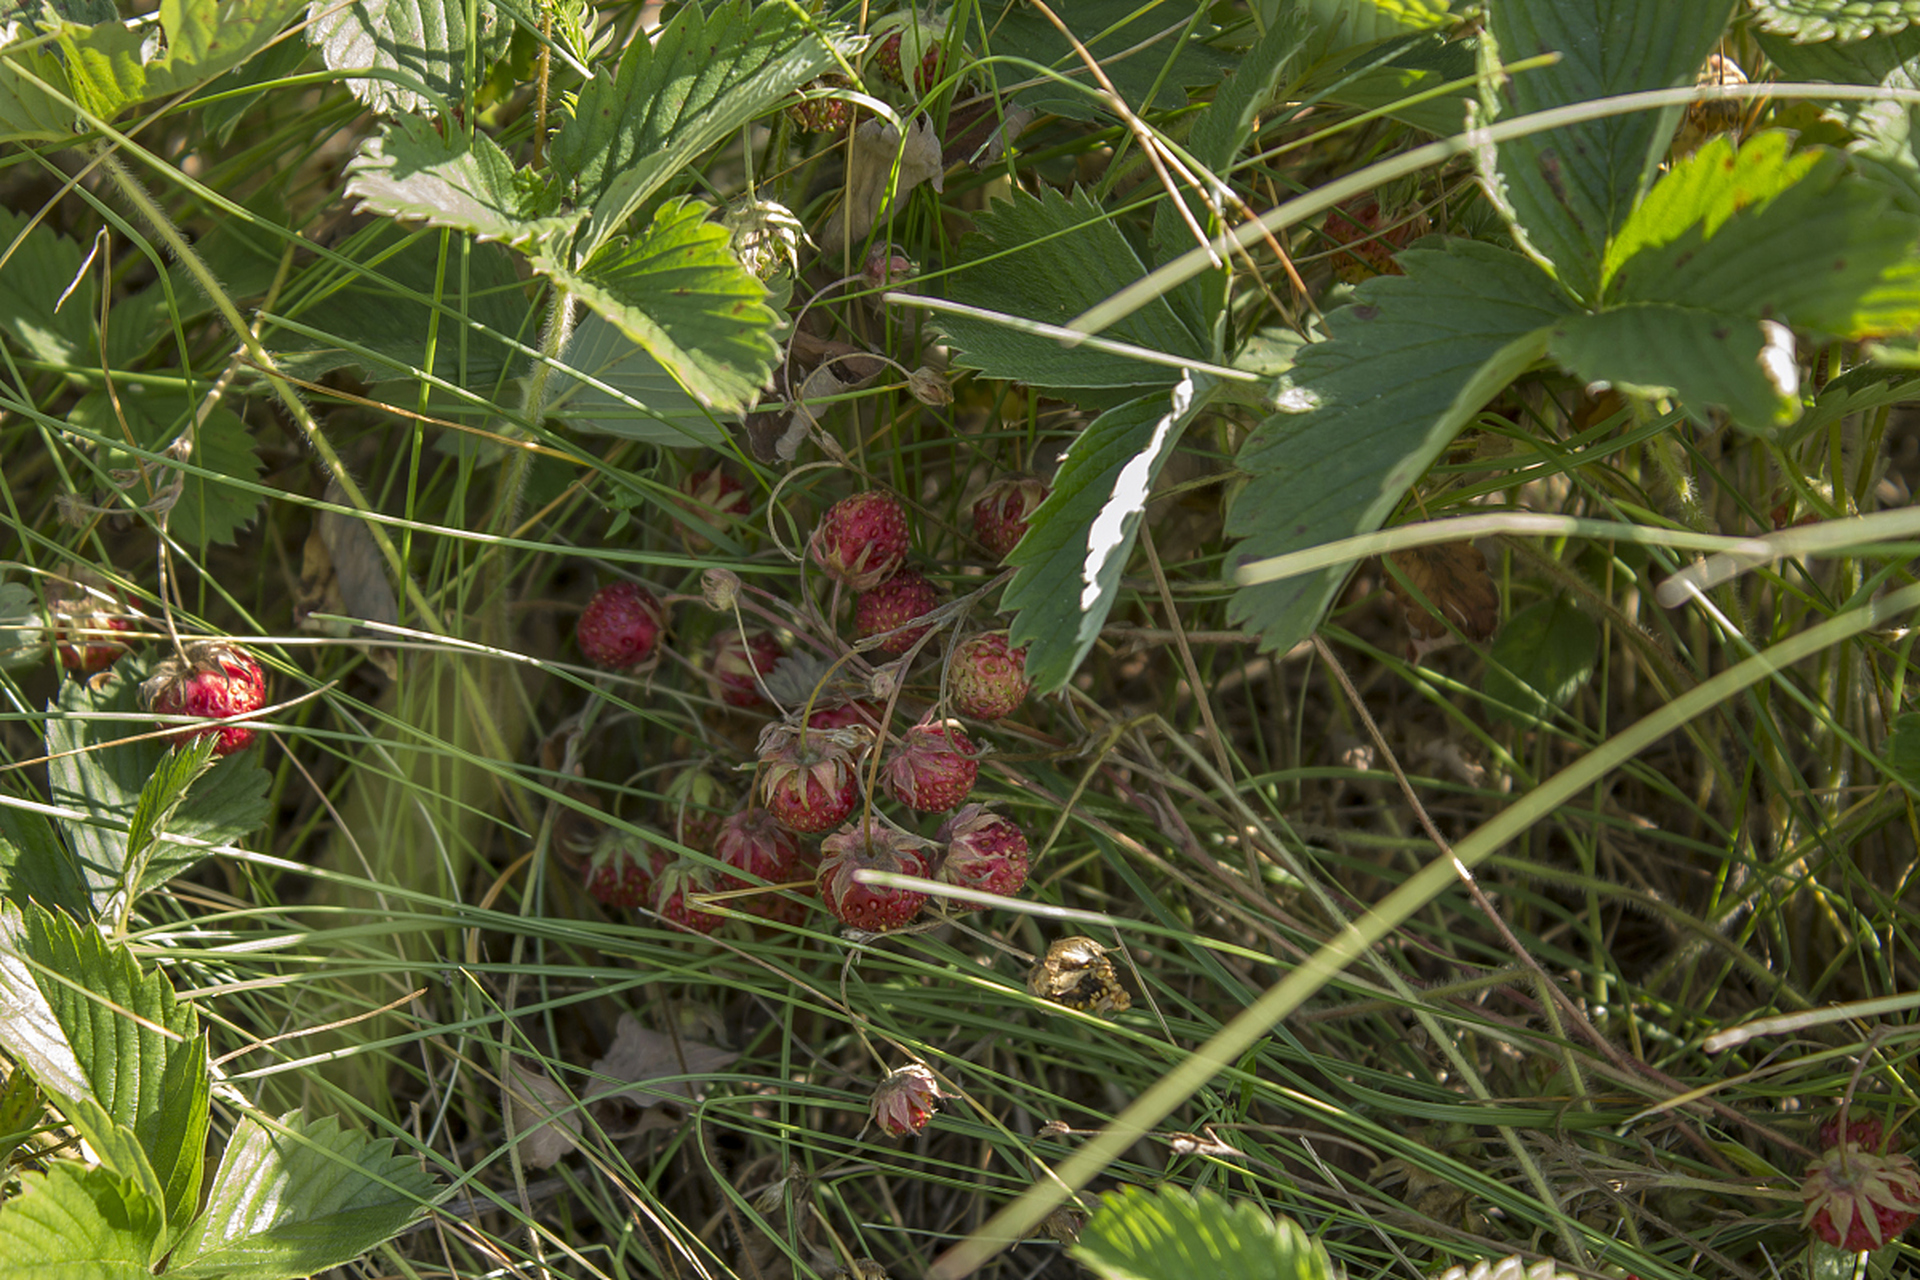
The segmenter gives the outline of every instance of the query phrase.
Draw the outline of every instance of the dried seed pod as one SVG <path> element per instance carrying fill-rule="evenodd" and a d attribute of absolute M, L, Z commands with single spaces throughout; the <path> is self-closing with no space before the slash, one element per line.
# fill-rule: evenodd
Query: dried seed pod
<path fill-rule="evenodd" d="M 1049 947 L 1046 955 L 1033 966 L 1028 975 L 1028 989 L 1033 995 L 1079 1011 L 1101 1014 L 1117 1013 L 1130 1008 L 1131 998 L 1119 981 L 1115 967 L 1100 944 L 1088 937 L 1074 936 L 1056 940 Z"/>

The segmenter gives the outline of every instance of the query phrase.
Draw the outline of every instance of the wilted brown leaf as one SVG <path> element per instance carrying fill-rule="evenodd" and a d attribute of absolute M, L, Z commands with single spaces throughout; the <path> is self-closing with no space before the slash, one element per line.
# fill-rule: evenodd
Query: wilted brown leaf
<path fill-rule="evenodd" d="M 1449 622 L 1472 641 L 1485 641 L 1493 635 L 1499 624 L 1499 595 L 1482 553 L 1469 542 L 1453 542 L 1392 553 L 1385 557 L 1406 581 L 1390 580 L 1389 589 L 1401 605 L 1418 652 L 1422 641 L 1434 641 L 1447 634 Z"/>
<path fill-rule="evenodd" d="M 560 1086 L 538 1069 L 522 1066 L 518 1057 L 509 1060 L 503 1092 L 509 1132 L 520 1135 L 521 1162 L 533 1169 L 546 1169 L 575 1149 L 583 1127 L 580 1113 Z"/>
<path fill-rule="evenodd" d="M 310 619 L 311 613 L 331 614 L 388 624 L 398 623 L 398 603 L 387 577 L 384 561 L 363 520 L 331 511 L 319 512 L 304 547 L 301 577 L 296 592 L 294 617 L 300 629 L 341 636 L 353 633 L 350 624 Z M 392 649 L 367 646 L 372 662 L 390 678 L 397 676 L 397 666 Z M 325 496 L 328 502 L 345 503 L 345 493 L 335 481 L 330 482 Z"/>
<path fill-rule="evenodd" d="M 607 1054 L 590 1065 L 593 1073 L 604 1078 L 593 1081 L 587 1095 L 596 1100 L 623 1100 L 643 1108 L 689 1101 L 699 1096 L 698 1078 L 723 1069 L 738 1058 L 738 1052 L 721 1050 L 701 1042 L 668 1036 L 642 1026 L 631 1014 L 622 1014 L 617 1023 L 615 1040 Z M 655 1087 L 647 1083 L 664 1077 L 692 1076 Z"/>
<path fill-rule="evenodd" d="M 923 182 L 930 182 L 936 192 L 943 190 L 944 163 L 940 141 L 930 119 L 923 117 L 911 124 L 904 139 L 891 123 L 871 118 L 858 125 L 849 139 L 845 197 L 818 238 L 824 255 L 831 260 L 848 242 L 863 240 L 876 224 Z M 892 185 L 892 202 L 887 199 L 896 155 L 900 162 L 897 182 Z"/>

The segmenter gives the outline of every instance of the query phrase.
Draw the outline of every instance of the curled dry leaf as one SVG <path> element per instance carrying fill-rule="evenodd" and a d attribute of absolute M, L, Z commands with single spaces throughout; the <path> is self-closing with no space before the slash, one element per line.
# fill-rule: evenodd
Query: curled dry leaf
<path fill-rule="evenodd" d="M 1104 1015 L 1127 1010 L 1131 1003 L 1129 994 L 1120 983 L 1115 966 L 1106 954 L 1106 949 L 1093 939 L 1080 935 L 1054 940 L 1045 956 L 1035 963 L 1028 975 L 1028 989 L 1035 996 L 1076 1010 Z"/>
<path fill-rule="evenodd" d="M 1478 642 L 1490 639 L 1499 626 L 1499 595 L 1482 553 L 1470 543 L 1461 541 L 1394 552 L 1385 557 L 1404 580 L 1390 579 L 1389 590 L 1401 604 L 1417 656 L 1444 644 L 1449 622 L 1469 639 Z"/>
<path fill-rule="evenodd" d="M 539 1069 L 523 1065 L 518 1057 L 510 1058 L 502 1091 L 509 1133 L 519 1135 L 521 1160 L 528 1168 L 546 1169 L 577 1147 L 583 1128 L 581 1113 L 561 1087 Z"/>
<path fill-rule="evenodd" d="M 849 241 L 863 241 L 875 225 L 901 204 L 921 183 L 931 183 L 936 192 L 943 190 L 944 163 L 940 140 L 930 119 L 922 117 L 909 126 L 904 142 L 895 126 L 877 118 L 864 121 L 850 135 L 846 195 L 819 236 L 823 252 L 830 259 L 839 253 Z M 897 183 L 892 185 L 892 201 L 887 198 L 896 155 L 901 160 Z"/>
<path fill-rule="evenodd" d="M 631 1014 L 623 1013 L 617 1021 L 615 1039 L 607 1054 L 591 1064 L 591 1070 L 598 1078 L 588 1088 L 588 1096 L 596 1100 L 622 1100 L 645 1109 L 693 1100 L 699 1096 L 698 1078 L 725 1068 L 738 1058 L 739 1054 L 683 1037 L 675 1038 L 642 1026 Z M 670 1083 L 654 1086 L 648 1082 L 675 1077 Z"/>

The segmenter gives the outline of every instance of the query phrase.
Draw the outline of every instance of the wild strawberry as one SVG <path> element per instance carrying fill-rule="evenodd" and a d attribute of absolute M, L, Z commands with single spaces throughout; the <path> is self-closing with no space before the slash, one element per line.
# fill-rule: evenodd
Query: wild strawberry
<path fill-rule="evenodd" d="M 649 905 L 668 922 L 699 934 L 711 934 L 725 921 L 723 916 L 702 909 L 688 902 L 688 895 L 714 892 L 714 876 L 707 867 L 690 859 L 668 861 L 663 852 L 655 855 Z"/>
<path fill-rule="evenodd" d="M 1333 258 L 1334 270 L 1339 279 L 1349 284 L 1355 284 L 1377 275 L 1404 273 L 1392 255 L 1425 232 L 1425 217 L 1403 218 L 1384 215 L 1377 197 L 1366 194 L 1329 209 L 1322 231 L 1339 250 Z"/>
<path fill-rule="evenodd" d="M 1051 492 L 1043 481 L 1028 477 L 1009 477 L 995 482 L 975 501 L 972 510 L 974 536 L 988 551 L 996 561 L 1004 559 L 1026 534 L 1031 514 Z"/>
<path fill-rule="evenodd" d="M 872 57 L 872 66 L 885 79 L 904 85 L 904 66 L 915 65 L 915 87 L 920 94 L 927 94 L 940 78 L 944 56 L 942 45 L 945 34 L 945 20 L 909 10 L 889 15 L 873 25 L 872 31 L 878 42 Z"/>
<path fill-rule="evenodd" d="M 1847 1122 L 1843 1133 L 1840 1124 L 1842 1114 L 1837 1112 L 1823 1120 L 1818 1128 L 1817 1139 L 1820 1150 L 1824 1151 L 1850 1143 L 1858 1145 L 1870 1151 L 1879 1150 L 1883 1142 L 1882 1120 L 1871 1112 L 1854 1111 L 1847 1115 Z"/>
<path fill-rule="evenodd" d="M 889 794 L 900 803 L 919 812 L 938 813 L 952 809 L 963 801 L 976 783 L 978 764 L 974 746 L 956 721 L 924 722 L 907 729 L 896 749 L 881 763 L 881 782 Z"/>
<path fill-rule="evenodd" d="M 635 908 L 647 902 L 653 885 L 653 860 L 655 853 L 650 843 L 630 832 L 610 828 L 598 840 L 583 871 L 583 886 L 589 895 L 607 906 L 618 908 Z"/>
<path fill-rule="evenodd" d="M 857 700 L 815 710 L 808 718 L 808 727 L 815 729 L 838 729 L 859 726 L 876 731 L 880 728 L 883 709 L 878 703 Z"/>
<path fill-rule="evenodd" d="M 803 834 L 822 832 L 844 822 L 858 801 L 857 774 L 859 756 L 864 753 L 865 735 L 856 729 L 803 731 L 776 721 L 763 730 L 757 749 L 762 766 L 761 793 L 764 805 L 783 826 Z"/>
<path fill-rule="evenodd" d="M 846 128 L 853 118 L 853 105 L 841 97 L 813 96 L 792 100 L 786 108 L 787 117 L 803 132 L 822 133 L 836 133 Z M 844 77 L 833 76 L 817 80 L 806 86 L 807 90 L 814 91 L 844 86 Z"/>
<path fill-rule="evenodd" d="M 869 250 L 863 266 L 863 275 L 868 287 L 876 289 L 898 287 L 913 274 L 914 264 L 897 245 L 889 243 L 877 243 Z"/>
<path fill-rule="evenodd" d="M 996 720 L 1012 713 L 1024 700 L 1031 686 L 1023 673 L 1027 647 L 1010 648 L 1008 632 L 998 631 L 972 636 L 957 646 L 953 654 L 949 674 L 949 688 L 956 708 L 961 714 L 980 720 Z"/>
<path fill-rule="evenodd" d="M 241 648 L 217 641 L 188 642 L 182 655 L 163 660 L 139 689 L 144 709 L 159 715 L 177 715 L 222 720 L 256 711 L 266 703 L 265 677 L 256 661 Z M 184 728 L 167 736 L 176 746 L 211 735 L 215 738 L 214 755 L 226 757 L 252 744 L 256 732 L 247 724 Z"/>
<path fill-rule="evenodd" d="M 689 767 L 675 776 L 663 792 L 662 827 L 680 845 L 706 853 L 712 853 L 714 841 L 724 818 L 738 803 L 734 791 L 702 767 Z"/>
<path fill-rule="evenodd" d="M 979 804 L 967 804 L 940 826 L 935 839 L 945 850 L 938 877 L 945 883 L 1003 896 L 1015 895 L 1025 884 L 1029 868 L 1029 843 L 1019 826 Z M 959 909 L 975 909 L 978 904 L 955 902 Z"/>
<path fill-rule="evenodd" d="M 623 670 L 644 664 L 653 654 L 663 623 L 663 613 L 652 594 L 632 582 L 620 580 L 601 588 L 590 601 L 579 620 L 576 635 L 582 652 L 594 665 L 613 670 Z"/>
<path fill-rule="evenodd" d="M 810 556 L 828 576 L 859 592 L 866 590 L 890 578 L 904 561 L 909 546 L 906 513 L 895 497 L 880 491 L 867 491 L 844 498 L 830 508 L 812 534 L 809 545 Z"/>
<path fill-rule="evenodd" d="M 52 636 L 62 668 L 88 677 L 110 667 L 129 650 L 126 644 L 114 638 L 115 633 L 126 633 L 132 628 L 126 616 L 103 611 L 100 602 L 90 598 L 55 598 L 48 601 Z"/>
<path fill-rule="evenodd" d="M 802 854 L 802 847 L 797 837 L 779 825 L 767 809 L 755 806 L 744 809 L 722 820 L 711 850 L 714 858 L 751 878 L 722 873 L 717 876 L 716 885 L 720 891 L 747 889 L 781 884 L 793 879 L 794 869 Z M 750 910 L 753 899 L 743 899 L 742 908 Z"/>
<path fill-rule="evenodd" d="M 709 650 L 707 677 L 709 686 L 714 695 L 729 706 L 747 708 L 767 705 L 757 678 L 771 672 L 785 654 L 785 649 L 771 632 L 755 631 L 747 634 L 744 642 L 737 628 L 730 626 L 715 634 Z"/>
<path fill-rule="evenodd" d="M 947 1096 L 941 1090 L 937 1079 L 929 1069 L 919 1064 L 909 1064 L 893 1070 L 876 1090 L 870 1103 L 872 1120 L 883 1132 L 894 1137 L 920 1133 L 927 1125 L 939 1100 Z"/>
<path fill-rule="evenodd" d="M 678 486 L 683 498 L 676 499 L 676 505 L 690 514 L 694 523 L 690 526 L 676 519 L 673 526 L 675 534 L 691 554 L 700 554 L 712 549 L 713 544 L 701 527 L 711 530 L 725 530 L 746 514 L 750 507 L 750 498 L 742 481 L 720 468 L 690 472 Z"/>
<path fill-rule="evenodd" d="M 854 603 L 854 635 L 861 640 L 887 633 L 877 646 L 882 652 L 898 655 L 907 653 L 930 628 L 906 625 L 933 611 L 940 602 L 932 582 L 916 571 L 902 569 L 887 580 L 861 593 Z"/>
<path fill-rule="evenodd" d="M 1877 1250 L 1902 1234 L 1920 1219 L 1920 1172 L 1912 1158 L 1904 1154 L 1879 1154 L 1851 1142 L 1830 1148 L 1810 1164 L 1802 1186 L 1803 1210 L 1802 1226 L 1832 1246 L 1853 1252 Z"/>
<path fill-rule="evenodd" d="M 923 877 L 930 871 L 923 849 L 924 842 L 871 815 L 847 826 L 822 840 L 818 885 L 821 897 L 832 914 L 846 925 L 870 932 L 885 932 L 903 927 L 917 916 L 928 898 L 925 893 L 856 881 L 855 871 L 869 870 Z"/>

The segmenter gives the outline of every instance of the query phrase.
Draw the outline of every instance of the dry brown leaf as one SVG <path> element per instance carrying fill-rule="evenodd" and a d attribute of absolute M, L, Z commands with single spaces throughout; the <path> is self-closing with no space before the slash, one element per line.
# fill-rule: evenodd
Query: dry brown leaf
<path fill-rule="evenodd" d="M 1386 558 L 1406 581 L 1390 580 L 1389 590 L 1400 603 L 1418 651 L 1423 641 L 1436 641 L 1447 634 L 1449 622 L 1468 638 L 1477 642 L 1491 638 L 1499 624 L 1499 595 L 1483 554 L 1469 542 L 1452 542 L 1391 553 Z"/>
<path fill-rule="evenodd" d="M 351 625 L 332 621 L 322 622 L 309 618 L 313 613 L 332 614 L 392 625 L 398 622 L 399 608 L 378 549 L 363 520 L 331 511 L 320 511 L 304 547 L 301 578 L 296 590 L 295 619 L 299 628 L 343 637 L 353 632 Z M 393 650 L 367 645 L 370 660 L 391 678 L 398 674 Z M 328 502 L 345 503 L 345 493 L 331 480 L 325 496 Z"/>
<path fill-rule="evenodd" d="M 539 1069 L 523 1066 L 518 1058 L 510 1058 L 503 1093 L 509 1132 L 520 1135 L 520 1153 L 523 1164 L 532 1169 L 546 1169 L 576 1148 L 583 1129 L 582 1116 L 562 1088 Z"/>
<path fill-rule="evenodd" d="M 819 237 L 823 255 L 832 260 L 850 241 L 863 241 L 873 227 L 922 183 L 931 183 L 936 192 L 943 190 L 944 165 L 940 141 L 930 118 L 922 117 L 909 126 L 904 142 L 899 131 L 890 123 L 873 117 L 859 124 L 849 138 L 846 193 Z M 896 155 L 901 163 L 891 203 L 887 198 Z"/>
<path fill-rule="evenodd" d="M 737 1059 L 739 1054 L 693 1040 L 668 1036 L 644 1027 L 630 1013 L 623 1013 L 617 1022 L 615 1039 L 607 1054 L 590 1065 L 593 1073 L 600 1077 L 589 1086 L 588 1096 L 596 1100 L 622 1100 L 643 1108 L 694 1101 L 699 1095 L 698 1079 L 723 1069 Z M 652 1087 L 650 1081 L 682 1076 L 690 1077 Z"/>

